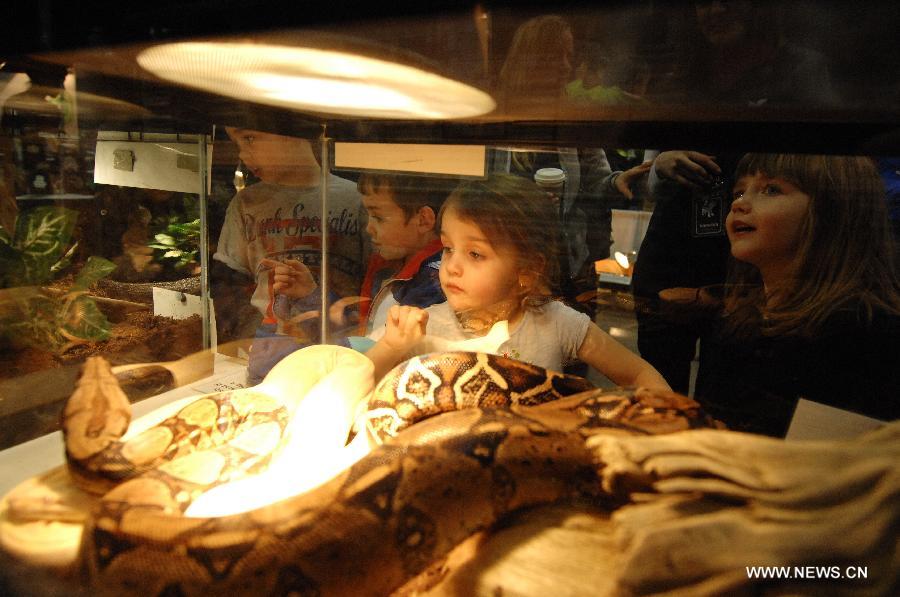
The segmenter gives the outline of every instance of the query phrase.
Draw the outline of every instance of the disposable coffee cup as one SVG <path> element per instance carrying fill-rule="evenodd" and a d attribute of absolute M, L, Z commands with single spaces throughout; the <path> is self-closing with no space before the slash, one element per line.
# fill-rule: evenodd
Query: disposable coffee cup
<path fill-rule="evenodd" d="M 566 173 L 562 169 L 556 168 L 543 168 L 538 170 L 534 175 L 534 180 L 537 185 L 546 192 L 560 198 L 562 197 L 566 181 Z"/>

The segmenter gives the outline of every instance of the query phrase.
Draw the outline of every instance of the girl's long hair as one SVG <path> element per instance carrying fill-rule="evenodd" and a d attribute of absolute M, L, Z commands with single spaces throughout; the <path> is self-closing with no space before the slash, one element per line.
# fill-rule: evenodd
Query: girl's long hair
<path fill-rule="evenodd" d="M 531 100 L 544 102 L 550 99 L 560 100 L 566 81 L 558 81 L 558 72 L 565 49 L 565 38 L 572 33 L 571 25 L 562 17 L 555 15 L 543 15 L 529 20 L 518 28 L 513 39 L 505 61 L 500 71 L 496 93 L 500 105 L 515 105 L 521 103 L 527 103 Z"/>
<path fill-rule="evenodd" d="M 504 173 L 493 174 L 486 180 L 471 181 L 462 184 L 448 197 L 440 212 L 439 224 L 447 210 L 452 208 L 459 218 L 476 224 L 494 247 L 501 247 L 512 252 L 515 256 L 517 269 L 533 282 L 523 287 L 520 298 L 525 307 L 537 307 L 552 299 L 552 290 L 558 283 L 559 275 L 558 236 L 560 232 L 557 220 L 556 208 L 546 193 L 537 187 L 535 183 L 525 178 Z"/>
<path fill-rule="evenodd" d="M 768 335 L 793 334 L 808 337 L 817 333 L 837 311 L 852 311 L 863 322 L 870 322 L 876 312 L 900 315 L 900 285 L 897 278 L 893 237 L 887 214 L 885 191 L 875 163 L 869 157 L 777 154 L 746 154 L 737 166 L 735 180 L 758 173 L 786 179 L 810 197 L 808 217 L 802 227 L 793 277 L 784 285 L 765 294 L 759 271 L 751 265 L 733 259 L 725 299 L 727 330 L 737 334 L 751 334 L 760 331 Z"/>

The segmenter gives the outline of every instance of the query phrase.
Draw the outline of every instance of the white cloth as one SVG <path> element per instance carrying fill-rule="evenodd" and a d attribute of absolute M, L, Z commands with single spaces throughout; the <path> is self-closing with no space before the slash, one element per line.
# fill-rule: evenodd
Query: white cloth
<path fill-rule="evenodd" d="M 271 270 L 259 267 L 260 261 L 266 257 L 278 260 L 293 259 L 301 261 L 309 267 L 317 282 L 321 283 L 322 219 L 319 187 L 303 188 L 260 182 L 244 189 L 235 195 L 228 207 L 214 258 L 235 270 L 252 276 L 257 283 L 251 302 L 265 316 L 271 316 L 272 297 L 270 292 Z M 356 295 L 363 272 L 362 205 L 355 183 L 332 175 L 328 181 L 328 232 L 329 286 L 340 296 Z"/>

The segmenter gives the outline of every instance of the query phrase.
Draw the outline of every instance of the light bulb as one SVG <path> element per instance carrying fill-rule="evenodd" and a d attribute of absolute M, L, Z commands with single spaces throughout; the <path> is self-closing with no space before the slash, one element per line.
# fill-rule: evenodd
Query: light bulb
<path fill-rule="evenodd" d="M 409 119 L 445 119 L 475 117 L 490 112 L 497 106 L 491 96 L 476 88 L 422 69 L 357 54 L 308 47 L 230 42 L 181 42 L 158 45 L 145 50 L 136 57 L 140 66 L 161 78 L 187 86 L 243 100 L 286 108 L 350 116 Z"/>

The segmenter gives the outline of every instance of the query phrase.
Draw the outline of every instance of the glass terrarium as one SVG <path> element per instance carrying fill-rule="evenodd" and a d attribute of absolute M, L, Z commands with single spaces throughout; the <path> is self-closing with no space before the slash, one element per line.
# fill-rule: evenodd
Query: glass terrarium
<path fill-rule="evenodd" d="M 340 4 L 303 15 L 258 3 L 240 11 L 210 3 L 147 3 L 144 11 L 97 10 L 88 25 L 69 8 L 44 6 L 0 47 L 0 494 L 31 478 L 42 478 L 77 519 L 55 550 L 22 541 L 12 499 L 0 522 L 0 543 L 11 553 L 74 577 L 77 553 L 122 553 L 126 535 L 138 542 L 154 534 L 142 526 L 132 536 L 115 526 L 113 546 L 79 545 L 83 521 L 112 521 L 69 501 L 72 478 L 95 464 L 75 457 L 66 402 L 108 384 L 120 387 L 138 428 L 182 430 L 188 438 L 170 452 L 207 441 L 191 428 L 202 409 L 178 415 L 198 399 L 279 401 L 349 353 L 353 371 L 338 382 L 346 395 L 363 392 L 408 357 L 462 352 L 509 359 L 503 374 L 485 373 L 479 388 L 500 387 L 513 377 L 512 361 L 539 368 L 534 387 L 562 376 L 597 391 L 645 386 L 708 412 L 721 428 L 792 440 L 852 438 L 898 418 L 900 289 L 897 279 L 900 69 L 893 41 L 900 16 L 891 3 L 867 2 L 864 10 L 831 2 L 641 2 L 589 5 L 492 2 L 424 10 L 400 6 L 345 15 Z M 172 533 L 146 549 L 188 553 L 203 589 L 231 590 L 232 563 L 257 552 L 229 535 Z M 296 499 L 283 489 L 243 489 L 236 510 L 291 526 L 306 515 L 273 514 L 264 501 Z M 349 408 L 306 412 L 303 433 L 366 439 L 363 427 L 332 429 Z M 313 469 L 303 490 L 346 469 L 355 452 L 330 459 L 325 448 L 293 457 Z M 282 576 L 264 586 L 273 591 L 329 585 L 328 577 L 269 563 Z M 102 437 L 115 409 L 99 389 L 86 435 Z M 213 506 L 209 529 L 247 528 L 228 507 Z M 124 441 L 116 463 L 135 471 L 149 448 Z M 393 399 L 434 383 L 422 370 L 404 378 Z M 449 366 L 453 401 L 475 382 Z M 709 420 L 674 407 L 680 425 L 716 426 Z M 492 469 L 496 503 L 516 484 Z M 246 412 L 230 415 L 200 413 L 225 429 Z M 412 526 L 394 534 L 431 546 Z M 354 491 L 378 475 L 352 472 Z M 140 562 L 133 564 L 138 585 L 148 577 Z M 494 457 L 473 443 L 480 465 Z M 375 368 L 357 384 L 358 366 Z M 119 582 L 106 569 L 90 573 Z M 98 355 L 112 368 L 93 368 Z M 732 459 L 722 470 L 744 470 Z"/>
<path fill-rule="evenodd" d="M 208 308 L 202 308 L 201 262 L 205 243 L 206 194 L 197 164 L 198 140 L 166 135 L 156 136 L 105 131 L 75 122 L 75 91 L 46 98 L 46 114 L 16 107 L 28 105 L 28 97 L 9 100 L 3 124 L 8 135 L 5 170 L 16 175 L 6 179 L 7 220 L 3 229 L 3 345 L 4 447 L 10 447 L 57 429 L 59 406 L 69 393 L 81 363 L 90 356 L 103 356 L 129 377 L 128 392 L 135 400 L 161 393 L 212 372 L 212 365 L 195 356 L 209 346 Z M 177 169 L 175 155 L 192 160 L 193 167 Z M 153 152 L 148 147 L 170 160 L 153 161 Z M 152 364 L 170 362 L 174 370 Z M 121 147 L 107 152 L 111 143 Z"/>

